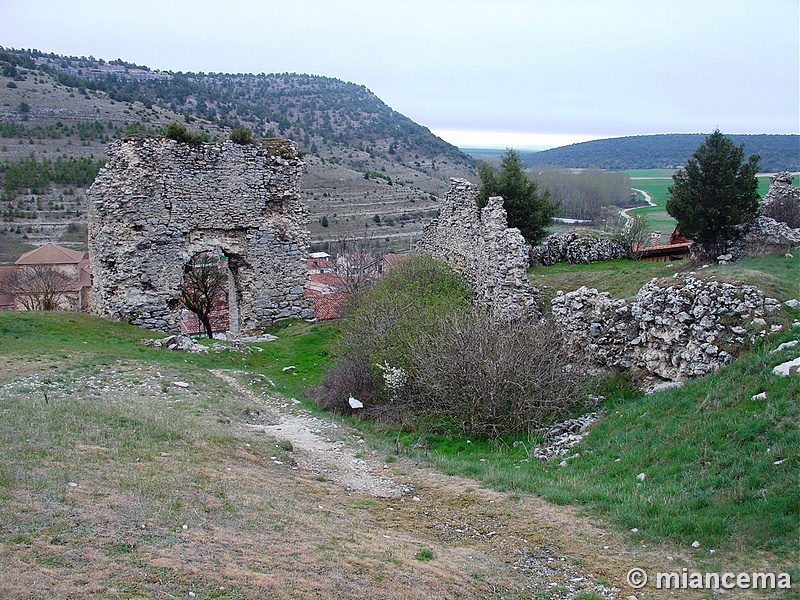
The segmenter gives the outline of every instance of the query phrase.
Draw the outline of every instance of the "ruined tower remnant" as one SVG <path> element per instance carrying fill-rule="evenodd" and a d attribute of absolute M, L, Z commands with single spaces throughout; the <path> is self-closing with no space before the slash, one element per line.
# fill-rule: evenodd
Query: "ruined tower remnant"
<path fill-rule="evenodd" d="M 303 291 L 307 273 L 303 256 L 308 245 L 307 211 L 300 201 L 297 187 L 302 166 L 290 141 L 274 140 L 258 145 L 241 145 L 233 143 L 191 145 L 160 137 L 142 136 L 114 142 L 109 147 L 109 159 L 89 190 L 89 253 L 93 271 L 92 311 L 102 316 L 124 320 L 143 327 L 177 334 L 181 312 L 180 291 L 185 272 L 196 255 L 214 255 L 227 270 L 232 335 L 257 333 L 276 320 L 289 317 L 314 318 Z"/>
<path fill-rule="evenodd" d="M 529 246 L 517 228 L 508 228 L 502 197 L 491 197 L 485 208 L 479 208 L 477 202 L 478 188 L 465 179 L 451 178 L 451 186 L 441 204 L 439 217 L 425 227 L 417 247 L 419 251 L 446 262 L 472 283 L 476 290 L 476 302 L 487 307 L 496 318 L 518 318 L 538 315 L 538 292 L 531 284 L 527 276 Z"/>

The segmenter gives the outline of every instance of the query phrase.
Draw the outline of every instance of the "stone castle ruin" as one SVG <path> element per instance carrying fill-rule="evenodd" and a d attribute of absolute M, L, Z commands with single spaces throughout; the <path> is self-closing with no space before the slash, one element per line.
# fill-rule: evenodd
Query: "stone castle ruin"
<path fill-rule="evenodd" d="M 231 336 L 257 334 L 277 320 L 294 316 L 310 320 L 314 315 L 303 291 L 307 276 L 304 255 L 308 245 L 307 212 L 299 200 L 298 187 L 302 166 L 290 141 L 270 140 L 261 145 L 241 145 L 233 143 L 191 145 L 160 137 L 142 136 L 111 143 L 107 163 L 89 190 L 89 249 L 93 268 L 92 313 L 126 321 L 144 328 L 179 334 L 182 305 L 179 299 L 185 271 L 198 255 L 215 257 L 227 272 Z"/>
<path fill-rule="evenodd" d="M 518 229 L 508 227 L 507 216 L 501 197 L 491 197 L 485 208 L 479 208 L 476 202 L 478 187 L 464 179 L 452 178 L 450 188 L 440 206 L 440 215 L 424 228 L 417 250 L 447 263 L 474 285 L 477 303 L 487 307 L 494 317 L 503 319 L 539 316 L 539 295 L 527 277 L 529 247 Z"/>

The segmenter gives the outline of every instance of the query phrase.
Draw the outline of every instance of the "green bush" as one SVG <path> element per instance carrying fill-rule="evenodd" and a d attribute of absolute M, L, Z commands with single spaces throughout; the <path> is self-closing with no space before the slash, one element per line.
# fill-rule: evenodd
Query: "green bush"
<path fill-rule="evenodd" d="M 254 138 L 250 130 L 243 126 L 238 126 L 233 129 L 230 134 L 230 140 L 237 144 L 243 145 L 254 144 Z"/>
<path fill-rule="evenodd" d="M 165 127 L 165 137 L 176 141 L 193 145 L 199 144 L 203 142 L 203 136 L 200 134 L 196 134 L 190 133 L 184 125 L 176 122 L 172 122 Z"/>
<path fill-rule="evenodd" d="M 339 362 L 327 372 L 316 392 L 316 399 L 321 406 L 340 412 L 350 412 L 348 401 L 351 394 L 365 403 L 367 414 L 375 413 L 379 406 L 391 403 L 391 397 L 381 385 L 382 377 L 378 364 L 407 369 L 411 366 L 411 349 L 426 328 L 432 327 L 440 315 L 470 311 L 472 290 L 466 281 L 444 264 L 427 257 L 417 256 L 406 259 L 394 267 L 378 282 L 354 292 L 344 310 L 345 317 L 341 339 L 341 357 Z"/>
<path fill-rule="evenodd" d="M 570 359 L 556 327 L 549 322 L 529 321 L 497 322 L 471 304 L 472 291 L 466 281 L 442 263 L 426 257 L 411 257 L 392 269 L 384 279 L 357 292 L 347 308 L 342 338 L 343 352 L 338 363 L 327 372 L 315 393 L 318 404 L 343 413 L 357 412 L 363 416 L 414 429 L 445 429 L 463 434 L 491 438 L 510 433 L 530 432 L 551 417 L 563 414 L 584 399 L 578 370 L 569 371 Z M 350 397 L 360 400 L 364 408 L 351 408 Z"/>

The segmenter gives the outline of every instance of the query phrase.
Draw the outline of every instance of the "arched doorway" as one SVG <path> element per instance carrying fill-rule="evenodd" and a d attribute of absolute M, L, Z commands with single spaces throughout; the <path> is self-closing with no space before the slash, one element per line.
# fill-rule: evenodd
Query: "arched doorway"
<path fill-rule="evenodd" d="M 229 294 L 231 275 L 228 266 L 228 258 L 219 250 L 197 252 L 183 267 L 183 277 L 180 289 L 180 300 L 186 310 L 181 319 L 181 333 L 203 335 L 213 339 L 214 334 L 224 333 L 230 329 L 231 314 Z M 235 317 L 238 321 L 238 309 Z M 236 294 L 231 295 L 235 298 Z"/>

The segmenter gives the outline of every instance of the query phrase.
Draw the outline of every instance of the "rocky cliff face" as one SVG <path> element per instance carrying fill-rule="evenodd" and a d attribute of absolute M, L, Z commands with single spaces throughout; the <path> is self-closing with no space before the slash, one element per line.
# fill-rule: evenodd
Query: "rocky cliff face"
<path fill-rule="evenodd" d="M 194 256 L 205 251 L 227 263 L 232 332 L 255 333 L 279 318 L 314 316 L 302 291 L 307 275 L 303 257 L 308 241 L 306 209 L 299 200 L 297 186 L 302 166 L 290 142 L 272 148 L 228 142 L 193 146 L 160 137 L 138 137 L 112 143 L 109 148 L 109 160 L 89 190 L 89 250 L 93 271 L 93 312 L 152 329 L 178 333 L 181 308 L 179 299 L 184 270 Z"/>

